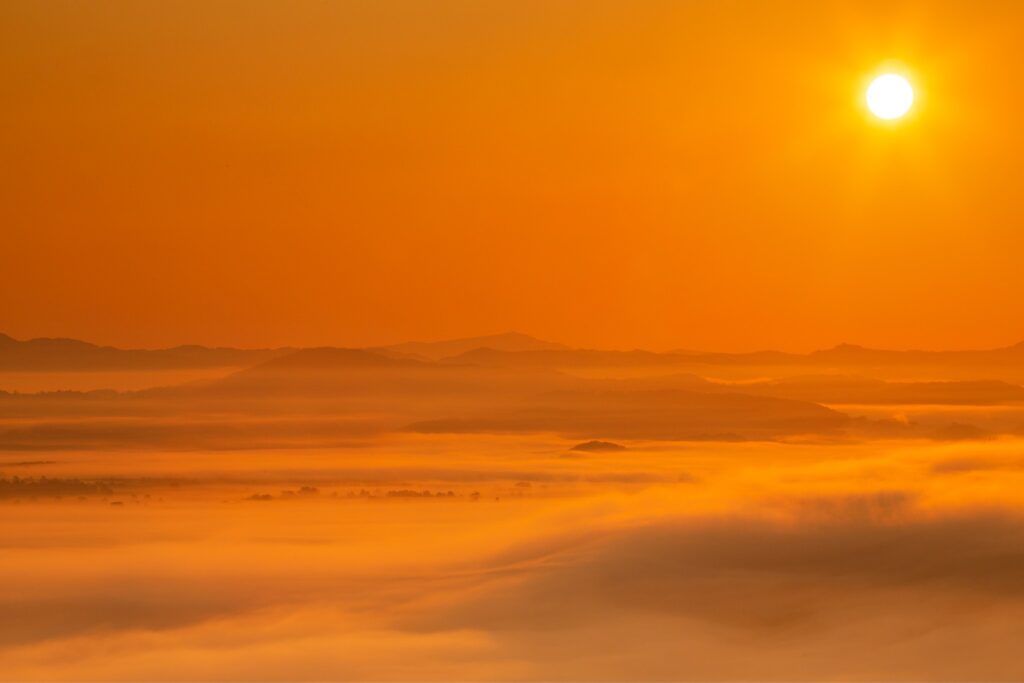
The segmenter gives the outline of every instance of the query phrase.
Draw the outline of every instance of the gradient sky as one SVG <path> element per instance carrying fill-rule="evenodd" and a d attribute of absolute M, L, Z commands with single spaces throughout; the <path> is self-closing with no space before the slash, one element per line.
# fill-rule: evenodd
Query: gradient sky
<path fill-rule="evenodd" d="M 115 345 L 359 345 L 519 330 L 581 346 L 727 349 L 811 349 L 846 341 L 886 347 L 954 348 L 1000 346 L 1024 339 L 1021 217 L 1024 4 L 1008 2 L 594 2 L 535 1 L 49 2 L 8 0 L 0 5 L 0 150 L 0 273 L 0 331 L 19 337 L 72 336 Z M 909 70 L 920 97 L 912 117 L 892 127 L 873 122 L 860 104 L 865 80 L 891 59 Z"/>

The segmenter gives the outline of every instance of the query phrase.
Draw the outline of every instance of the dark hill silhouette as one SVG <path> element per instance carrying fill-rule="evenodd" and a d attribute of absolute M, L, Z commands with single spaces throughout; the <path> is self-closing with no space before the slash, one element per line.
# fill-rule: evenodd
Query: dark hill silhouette
<path fill-rule="evenodd" d="M 380 392 L 393 385 L 405 386 L 411 383 L 421 383 L 424 375 L 437 378 L 436 368 L 433 363 L 398 357 L 370 350 L 323 347 L 295 351 L 235 372 L 216 380 L 196 383 L 150 392 L 163 395 L 215 396 L 229 394 L 256 400 L 273 400 L 287 396 L 332 397 L 342 398 Z"/>
<path fill-rule="evenodd" d="M 0 333 L 0 371 L 36 372 L 83 371 L 162 370 L 223 367 L 246 367 L 289 352 L 291 349 L 266 349 L 248 350 L 229 348 L 212 348 L 190 345 L 158 350 L 136 349 L 122 349 L 65 338 L 40 338 L 21 341 Z"/>
<path fill-rule="evenodd" d="M 597 440 L 591 440 L 576 444 L 569 449 L 570 451 L 585 452 L 619 452 L 628 450 L 626 446 L 613 442 Z"/>
<path fill-rule="evenodd" d="M 549 369 L 529 370 L 452 365 L 395 356 L 384 350 L 319 348 L 301 350 L 236 372 L 220 379 L 159 391 L 160 395 L 188 395 L 199 397 L 230 395 L 245 399 L 270 401 L 287 397 L 336 402 L 365 409 L 382 409 L 391 412 L 432 410 L 430 402 L 458 400 L 470 405 L 491 405 L 541 392 L 576 387 L 581 381 Z"/>

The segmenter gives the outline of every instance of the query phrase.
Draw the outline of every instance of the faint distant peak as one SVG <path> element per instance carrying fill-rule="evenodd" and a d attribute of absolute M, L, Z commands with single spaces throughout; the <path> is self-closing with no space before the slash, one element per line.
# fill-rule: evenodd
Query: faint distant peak
<path fill-rule="evenodd" d="M 571 348 L 563 344 L 543 340 L 518 332 L 511 331 L 504 333 L 431 342 L 410 342 L 384 347 L 386 350 L 436 360 L 461 354 L 483 348 L 509 352 L 553 350 L 566 350 Z"/>
<path fill-rule="evenodd" d="M 871 348 L 859 345 L 847 343 L 842 343 L 829 349 L 812 352 L 810 357 L 825 357 L 854 359 L 859 357 L 879 359 L 885 358 L 907 362 L 916 359 L 933 359 L 941 358 L 949 360 L 954 358 L 969 359 L 967 358 L 979 359 L 987 355 L 995 357 L 1000 354 L 1024 352 L 1024 341 L 1011 346 L 991 349 L 971 350 L 934 350 L 906 349 L 898 350 Z"/>
<path fill-rule="evenodd" d="M 571 451 L 594 452 L 612 452 L 628 450 L 626 446 L 614 442 L 598 440 L 591 440 L 574 445 L 570 449 Z"/>
<path fill-rule="evenodd" d="M 845 342 L 835 345 L 831 350 L 836 351 L 859 351 L 868 350 L 868 348 L 862 345 L 855 344 Z"/>
<path fill-rule="evenodd" d="M 876 350 L 860 345 L 844 342 L 836 345 L 830 348 L 821 350 L 814 352 L 816 354 L 851 354 L 870 353 Z"/>

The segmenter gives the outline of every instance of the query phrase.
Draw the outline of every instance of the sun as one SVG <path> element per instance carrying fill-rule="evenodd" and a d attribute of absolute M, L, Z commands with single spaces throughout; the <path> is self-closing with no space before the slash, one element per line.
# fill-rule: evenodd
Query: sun
<path fill-rule="evenodd" d="M 902 76 L 894 73 L 887 73 L 878 76 L 870 84 L 866 92 L 866 99 L 868 108 L 876 117 L 886 120 L 892 120 L 902 118 L 910 109 L 914 100 L 914 91 L 909 81 Z"/>

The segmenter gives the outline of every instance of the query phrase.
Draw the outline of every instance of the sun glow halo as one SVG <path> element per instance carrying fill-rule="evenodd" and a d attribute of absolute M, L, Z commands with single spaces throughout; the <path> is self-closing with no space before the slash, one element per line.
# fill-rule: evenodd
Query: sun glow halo
<path fill-rule="evenodd" d="M 866 99 L 869 110 L 877 117 L 884 120 L 892 120 L 902 118 L 910 109 L 914 100 L 914 91 L 908 80 L 902 76 L 892 73 L 886 73 L 875 78 L 870 84 L 866 92 Z"/>

